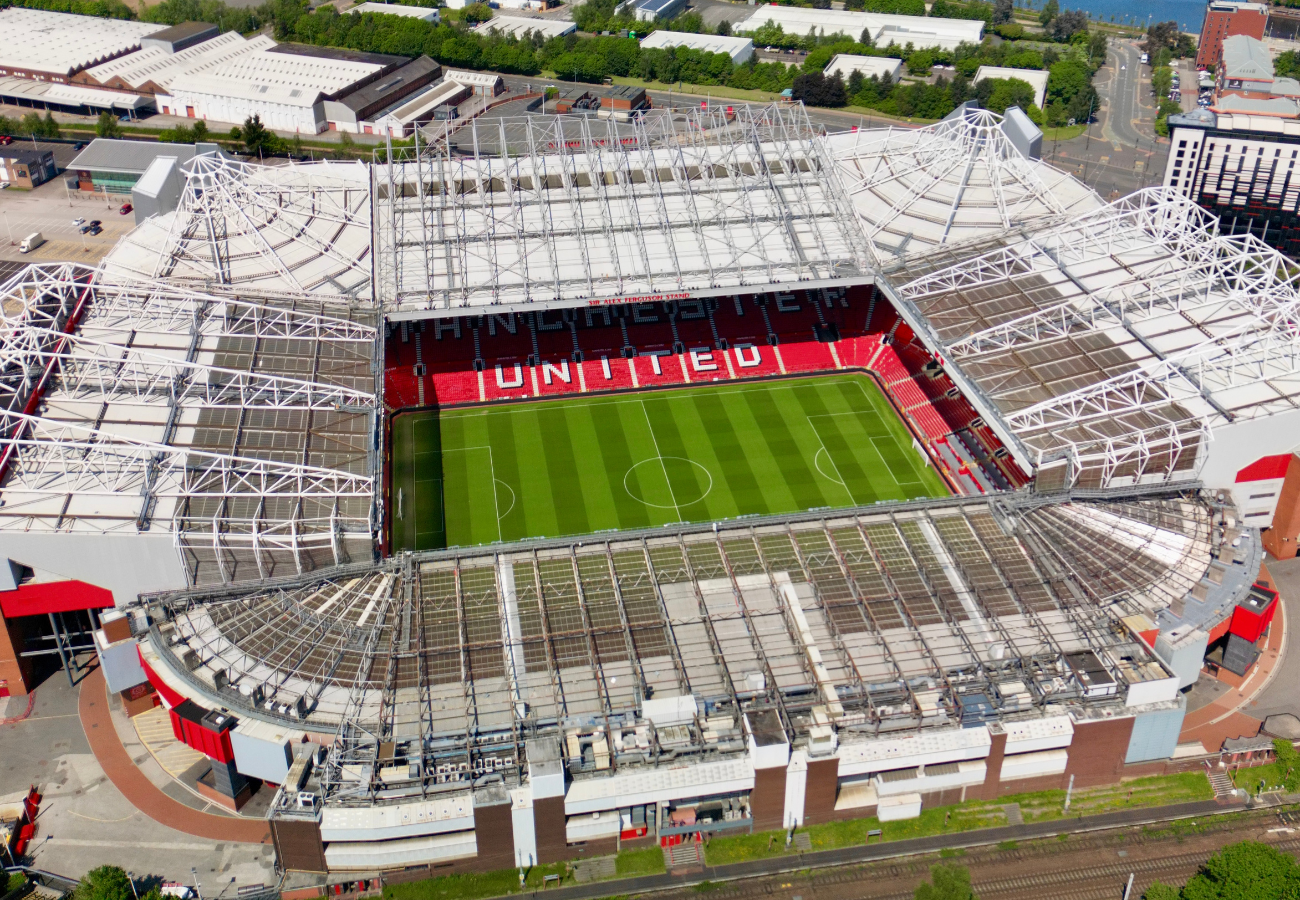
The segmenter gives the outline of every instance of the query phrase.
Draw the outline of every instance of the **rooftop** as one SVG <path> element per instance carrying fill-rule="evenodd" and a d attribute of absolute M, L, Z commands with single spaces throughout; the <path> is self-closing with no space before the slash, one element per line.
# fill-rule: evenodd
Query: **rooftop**
<path fill-rule="evenodd" d="M 1272 59 L 1267 47 L 1263 42 L 1247 35 L 1232 35 L 1223 39 L 1222 50 L 1223 77 L 1228 80 L 1237 79 L 1256 81 L 1271 81 L 1274 76 Z"/>
<path fill-rule="evenodd" d="M 358 774 L 383 751 L 373 737 L 379 717 L 401 756 L 444 744 L 470 763 L 445 789 L 460 790 L 483 772 L 498 772 L 508 783 L 522 776 L 524 735 L 560 737 L 565 766 L 578 778 L 568 800 L 600 810 L 599 798 L 652 791 L 656 778 L 696 778 L 691 765 L 702 752 L 727 780 L 753 777 L 745 754 L 747 730 L 761 746 L 789 726 L 792 745 L 806 749 L 815 729 L 838 729 L 844 758 L 870 772 L 905 752 L 956 758 L 991 741 L 986 728 L 959 728 L 970 699 L 1001 720 L 1053 719 L 1025 740 L 1070 733 L 1060 717 L 1124 708 L 1131 684 L 1173 681 L 1147 649 L 1109 618 L 1171 602 L 1205 572 L 1211 547 L 1210 509 L 1179 498 L 1054 504 L 955 498 L 817 517 L 758 518 L 743 525 L 684 526 L 588 539 L 433 552 L 222 593 L 194 591 L 157 600 L 147 652 L 186 693 L 211 696 L 243 717 L 296 720 L 301 727 L 340 735 L 323 784 L 326 802 L 420 795 L 419 777 L 402 766 L 380 783 Z M 652 691 L 655 701 L 686 698 L 687 726 L 658 721 L 653 745 L 642 709 Z M 1088 677 L 1117 686 L 1114 697 L 1091 697 L 1068 659 L 1087 659 Z M 284 640 L 307 624 L 317 636 L 311 643 Z M 661 748 L 675 750 L 672 766 L 654 766 Z M 188 650 L 201 662 L 196 669 L 179 661 Z M 229 687 L 216 688 L 216 671 L 226 672 Z"/>
<path fill-rule="evenodd" d="M 1049 72 L 1042 70 L 1002 67 L 995 66 L 980 66 L 973 80 L 973 84 L 986 79 L 1018 79 L 1029 85 L 1034 91 L 1034 102 L 1041 110 L 1044 106 L 1049 77 Z"/>
<path fill-rule="evenodd" d="M 197 152 L 195 144 L 180 144 L 124 139 L 94 138 L 66 167 L 74 171 L 143 173 L 157 156 L 175 157 L 179 163 L 188 162 Z"/>
<path fill-rule="evenodd" d="M 434 8 L 407 5 L 399 3 L 366 2 L 344 10 L 345 15 L 355 13 L 364 15 L 369 13 L 414 18 L 430 21 L 438 17 L 438 10 Z"/>
<path fill-rule="evenodd" d="M 923 257 L 895 282 L 899 309 L 972 398 L 1009 432 L 1003 436 L 1026 470 L 1039 470 L 1040 486 L 1047 483 L 1042 467 L 1053 460 L 1069 483 L 1110 485 L 1114 479 L 1193 478 L 1207 430 L 1293 410 L 1300 402 L 1300 385 L 1295 382 L 1294 337 L 1289 317 L 1300 305 L 1292 264 L 1254 237 L 1218 235 L 1213 217 L 1185 197 L 1164 189 L 1150 189 L 1067 219 L 1020 228 L 986 244 L 937 255 L 929 272 Z"/>
<path fill-rule="evenodd" d="M 345 94 L 338 101 L 360 115 L 365 111 L 389 102 L 388 98 L 411 92 L 412 86 L 422 81 L 426 83 L 438 77 L 441 72 L 441 65 L 425 55 L 407 61 L 402 65 L 364 86 Z"/>
<path fill-rule="evenodd" d="M 961 43 L 979 43 L 983 36 L 984 24 L 981 20 L 950 19 L 786 6 L 765 5 L 758 8 L 747 18 L 732 27 L 735 32 L 750 32 L 771 21 L 781 25 L 786 34 L 806 35 L 811 27 L 826 35 L 840 33 L 857 40 L 865 29 L 870 29 L 875 47 L 886 47 L 892 42 L 902 46 L 910 42 L 917 48 L 936 47 L 953 50 Z"/>
<path fill-rule="evenodd" d="M 237 32 L 231 31 L 173 53 L 161 47 L 151 46 L 91 68 L 85 73 L 103 85 L 117 78 L 133 89 L 143 89 L 150 85 L 161 91 L 168 91 L 175 77 L 184 72 L 196 73 L 224 66 L 240 56 L 274 46 L 274 42 L 268 36 L 260 35 L 247 40 Z"/>
<path fill-rule="evenodd" d="M 887 76 L 893 77 L 901 69 L 902 60 L 890 57 L 878 57 L 847 54 L 836 54 L 824 70 L 825 75 L 833 75 L 838 72 L 847 80 L 852 72 L 858 71 L 868 78 L 872 76 L 882 77 Z"/>
<path fill-rule="evenodd" d="M 476 30 L 481 32 L 496 31 L 506 36 L 521 37 L 530 32 L 536 32 L 546 38 L 562 36 L 576 31 L 576 23 L 563 19 L 526 17 L 521 15 L 499 13 L 489 20 L 480 24 Z"/>
<path fill-rule="evenodd" d="M 142 37 L 165 30 L 165 25 L 77 15 L 17 7 L 0 10 L 0 32 L 5 36 L 0 48 L 0 68 L 56 73 L 67 76 L 139 47 Z"/>
<path fill-rule="evenodd" d="M 711 34 L 698 34 L 675 32 L 659 28 L 641 42 L 641 47 L 650 49 L 683 46 L 711 53 L 722 53 L 732 56 L 753 46 L 752 40 L 746 37 L 722 36 Z"/>

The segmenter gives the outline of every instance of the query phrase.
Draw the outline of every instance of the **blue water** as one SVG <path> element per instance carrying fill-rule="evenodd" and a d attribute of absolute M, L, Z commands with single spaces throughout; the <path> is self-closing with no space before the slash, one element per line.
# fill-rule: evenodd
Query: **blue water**
<path fill-rule="evenodd" d="M 1058 0 L 1062 9 L 1081 9 L 1089 13 L 1095 19 L 1108 22 L 1113 21 L 1117 23 L 1146 26 L 1147 22 L 1176 21 L 1182 31 L 1199 33 L 1206 9 L 1206 0 L 1145 0 L 1141 3 L 1135 3 L 1130 0 Z M 1027 6 L 1040 10 L 1047 0 L 1033 0 L 1029 3 L 1017 2 L 1017 6 Z"/>

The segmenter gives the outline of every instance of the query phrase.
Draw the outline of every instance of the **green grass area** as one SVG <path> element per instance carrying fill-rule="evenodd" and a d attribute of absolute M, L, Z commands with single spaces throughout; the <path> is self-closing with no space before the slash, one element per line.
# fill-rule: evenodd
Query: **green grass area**
<path fill-rule="evenodd" d="M 383 889 L 383 897 L 387 900 L 478 900 L 482 898 L 502 896 L 523 891 L 537 891 L 543 888 L 545 875 L 561 875 L 561 883 L 567 883 L 567 867 L 563 862 L 544 866 L 536 866 L 528 871 L 524 889 L 519 886 L 518 869 L 507 869 L 484 873 L 453 874 L 405 884 L 386 884 Z"/>
<path fill-rule="evenodd" d="M 648 875 L 662 874 L 666 871 L 664 858 L 662 849 L 658 845 L 639 849 L 621 851 L 616 858 L 616 870 L 618 877 L 636 877 Z"/>
<path fill-rule="evenodd" d="M 1044 142 L 1059 142 L 1071 140 L 1080 136 L 1087 130 L 1087 124 L 1077 124 L 1072 126 L 1067 125 L 1054 128 L 1050 127 L 1045 127 L 1042 129 Z"/>
<path fill-rule="evenodd" d="M 1235 787 L 1244 789 L 1251 794 L 1259 793 L 1263 784 L 1263 791 L 1269 791 L 1283 789 L 1286 773 L 1286 768 L 1282 763 L 1274 762 L 1264 765 L 1239 769 L 1229 773 Z"/>
<path fill-rule="evenodd" d="M 1065 790 L 1053 790 L 1004 796 L 994 801 L 971 801 L 957 805 L 925 809 L 918 818 L 884 823 L 871 818 L 814 825 L 806 828 L 813 852 L 867 844 L 869 830 L 878 829 L 883 833 L 870 842 L 892 841 L 957 833 L 1007 825 L 1004 805 L 1019 804 L 1025 822 L 1054 820 L 1067 817 L 1064 807 Z M 1130 780 L 1119 784 L 1073 792 L 1069 816 L 1093 815 L 1127 808 L 1142 808 L 1211 799 L 1214 791 L 1202 773 L 1192 772 Z M 709 865 L 720 865 L 786 854 L 783 832 L 763 832 L 711 840 L 705 851 Z"/>
<path fill-rule="evenodd" d="M 735 384 L 402 414 L 393 423 L 393 536 L 395 548 L 418 550 L 731 518 L 754 514 L 775 514 L 946 495 L 943 479 L 914 448 L 912 437 L 872 380 L 864 375 L 848 374 L 745 384 Z"/>

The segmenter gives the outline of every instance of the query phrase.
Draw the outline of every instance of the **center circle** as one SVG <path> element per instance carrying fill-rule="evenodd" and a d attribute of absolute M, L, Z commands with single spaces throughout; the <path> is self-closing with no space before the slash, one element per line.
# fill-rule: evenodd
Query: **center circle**
<path fill-rule="evenodd" d="M 645 459 L 630 467 L 624 477 L 624 488 L 633 499 L 653 508 L 672 509 L 690 505 L 704 499 L 712 489 L 713 483 L 712 475 L 706 467 L 691 459 L 673 456 Z M 706 481 L 703 487 L 693 467 L 704 473 Z"/>

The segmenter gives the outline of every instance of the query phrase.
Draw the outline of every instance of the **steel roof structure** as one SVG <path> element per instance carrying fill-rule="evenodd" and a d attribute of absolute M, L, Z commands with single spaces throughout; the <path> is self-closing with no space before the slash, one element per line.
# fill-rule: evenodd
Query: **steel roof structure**
<path fill-rule="evenodd" d="M 338 733 L 325 781 L 326 801 L 355 803 L 463 789 L 463 783 L 433 775 L 463 762 L 466 780 L 493 772 L 518 778 L 524 740 L 590 722 L 636 719 L 646 699 L 691 695 L 715 736 L 686 733 L 678 753 L 708 752 L 744 713 L 775 712 L 786 734 L 805 736 L 820 720 L 835 723 L 844 739 L 952 726 L 963 719 L 963 697 L 979 697 L 1010 718 L 1089 707 L 1089 700 L 1072 684 L 1066 656 L 1091 651 L 1122 686 L 1169 677 L 1135 636 L 1111 626 L 1116 617 L 1161 607 L 1199 581 L 1224 538 L 1219 512 L 1195 500 L 1135 498 L 1116 503 L 964 498 L 798 517 L 772 517 L 711 529 L 708 524 L 606 536 L 580 543 L 556 541 L 402 556 L 381 564 L 217 593 L 193 592 L 154 601 L 148 658 L 184 691 L 203 694 L 242 714 Z M 388 742 L 410 742 L 406 757 L 421 764 L 381 775 L 376 754 Z"/>
<path fill-rule="evenodd" d="M 1219 236 L 1212 215 L 1171 190 L 1149 189 L 1063 223 L 1005 239 L 1002 245 L 911 279 L 901 276 L 891 290 L 911 323 L 1008 433 L 1009 442 L 1039 474 L 1056 462 L 1065 484 L 1108 485 L 1134 480 L 1194 477 L 1201 447 L 1212 428 L 1295 410 L 1300 404 L 1300 297 L 1294 265 L 1279 253 L 1251 236 Z"/>
<path fill-rule="evenodd" d="M 366 164 L 329 162 L 267 166 L 244 163 L 218 155 L 201 154 L 183 165 L 186 183 L 176 212 L 154 217 L 123 238 L 105 260 L 103 269 L 110 277 L 158 279 L 203 290 L 232 291 L 263 296 L 301 297 L 309 295 L 340 304 L 366 304 L 370 297 L 370 175 Z"/>
<path fill-rule="evenodd" d="M 1096 208 L 1102 201 L 1092 190 L 1069 175 L 1040 160 L 1027 158 L 1015 147 L 1003 129 L 1003 117 L 983 109 L 963 109 L 937 124 L 917 129 L 897 127 L 836 133 L 825 138 L 840 178 L 869 238 L 877 267 L 906 269 L 912 258 L 938 247 L 966 243 L 1030 224 Z"/>
<path fill-rule="evenodd" d="M 30 266 L 0 287 L 4 330 L 0 417 L 5 452 L 0 459 L 0 531 L 94 534 L 170 533 L 191 583 L 201 584 L 304 571 L 370 556 L 374 494 L 373 462 L 376 400 L 371 362 L 376 329 L 363 321 L 333 316 L 316 303 L 283 304 L 205 294 L 162 282 L 110 282 L 85 266 Z"/>
<path fill-rule="evenodd" d="M 474 312 L 489 307 L 521 310 L 537 304 L 576 305 L 687 292 L 700 295 L 869 278 L 866 242 L 827 152 L 801 107 L 741 107 L 730 121 L 724 110 L 655 111 L 622 126 L 609 119 L 557 116 L 464 125 L 449 141 L 391 157 L 390 164 L 376 166 L 377 294 L 387 314 L 400 316 Z"/>

